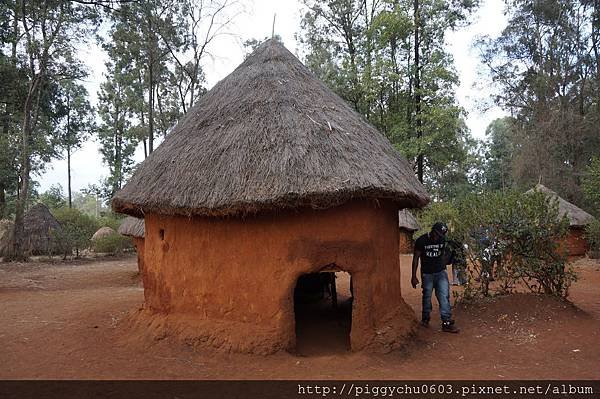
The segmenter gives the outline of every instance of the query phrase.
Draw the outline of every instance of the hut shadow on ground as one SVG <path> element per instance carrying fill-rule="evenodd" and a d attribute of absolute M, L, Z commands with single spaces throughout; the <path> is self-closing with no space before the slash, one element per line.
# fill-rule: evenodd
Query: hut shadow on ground
<path fill-rule="evenodd" d="M 302 356 L 316 356 L 348 353 L 351 349 L 350 340 L 353 301 L 350 286 L 350 274 L 345 272 L 325 273 L 318 273 L 304 274 L 298 279 L 294 293 L 294 306 L 296 329 L 296 354 Z M 331 279 L 334 274 L 335 289 L 327 289 L 324 283 Z"/>

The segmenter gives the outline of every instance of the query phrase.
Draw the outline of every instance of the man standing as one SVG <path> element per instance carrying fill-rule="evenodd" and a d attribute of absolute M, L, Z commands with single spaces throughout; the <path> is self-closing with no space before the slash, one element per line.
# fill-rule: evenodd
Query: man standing
<path fill-rule="evenodd" d="M 421 261 L 422 296 L 422 319 L 421 324 L 426 327 L 429 325 L 432 303 L 431 299 L 434 288 L 437 300 L 439 304 L 442 323 L 442 331 L 446 332 L 455 333 L 460 331 L 454 324 L 452 317 L 449 296 L 449 282 L 446 270 L 446 264 L 445 253 L 447 226 L 441 222 L 436 222 L 433 226 L 431 232 L 421 236 L 416 240 L 412 264 L 412 276 L 411 283 L 413 288 L 416 288 L 419 283 L 416 273 L 418 268 L 419 260 Z"/>

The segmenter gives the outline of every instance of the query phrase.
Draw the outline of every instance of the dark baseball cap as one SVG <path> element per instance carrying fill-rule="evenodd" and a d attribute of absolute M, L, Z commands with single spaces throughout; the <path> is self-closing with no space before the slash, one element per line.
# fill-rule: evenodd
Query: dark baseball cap
<path fill-rule="evenodd" d="M 436 222 L 432 227 L 432 231 L 434 231 L 443 236 L 445 236 L 448 230 L 448 228 L 446 224 L 442 222 Z"/>

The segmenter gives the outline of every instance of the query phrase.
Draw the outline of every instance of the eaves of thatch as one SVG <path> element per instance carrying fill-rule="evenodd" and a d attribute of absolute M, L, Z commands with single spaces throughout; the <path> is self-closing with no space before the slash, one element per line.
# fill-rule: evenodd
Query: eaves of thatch
<path fill-rule="evenodd" d="M 301 62 L 276 40 L 269 40 L 263 44 L 236 69 L 206 94 L 190 109 L 164 141 L 138 168 L 130 180 L 114 198 L 112 204 L 115 211 L 139 217 L 147 213 L 217 216 L 240 215 L 276 209 L 305 207 L 330 208 L 355 198 L 386 199 L 396 201 L 400 207 L 420 208 L 430 200 L 424 188 L 415 177 L 411 167 L 385 137 L 313 75 Z"/>
<path fill-rule="evenodd" d="M 139 218 L 131 217 L 126 217 L 118 228 L 118 233 L 127 236 L 138 238 L 143 238 L 145 234 L 144 220 Z"/>
<path fill-rule="evenodd" d="M 558 201 L 559 212 L 560 216 L 566 215 L 571 227 L 581 227 L 585 226 L 594 220 L 593 216 L 582 209 L 558 196 L 557 193 L 541 184 L 537 184 L 534 188 L 527 191 L 529 193 L 536 191 L 541 192 Z"/>
<path fill-rule="evenodd" d="M 399 210 L 399 227 L 411 231 L 415 231 L 420 230 L 420 226 L 417 220 L 411 212 L 407 209 Z"/>

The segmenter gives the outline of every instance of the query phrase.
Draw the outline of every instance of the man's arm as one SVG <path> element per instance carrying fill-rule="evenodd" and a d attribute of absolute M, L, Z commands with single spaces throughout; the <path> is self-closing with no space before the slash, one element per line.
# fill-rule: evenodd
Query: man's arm
<path fill-rule="evenodd" d="M 413 288 L 416 288 L 419 283 L 417 276 L 418 263 L 421 255 L 421 251 L 419 249 L 415 248 L 413 255 L 412 266 L 412 271 L 411 284 Z"/>

